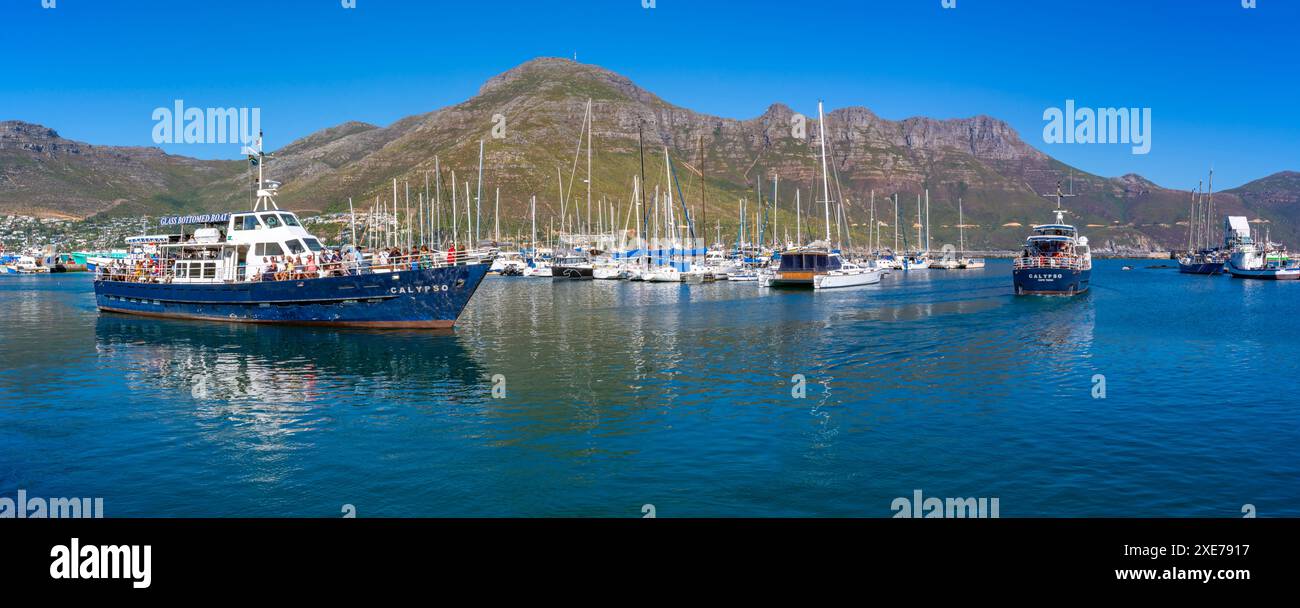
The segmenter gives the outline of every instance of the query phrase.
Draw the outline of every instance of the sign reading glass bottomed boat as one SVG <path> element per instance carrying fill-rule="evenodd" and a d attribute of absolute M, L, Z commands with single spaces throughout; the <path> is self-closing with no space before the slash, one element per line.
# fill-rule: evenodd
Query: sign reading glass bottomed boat
<path fill-rule="evenodd" d="M 192 224 L 200 224 L 223 223 L 229 222 L 230 213 L 221 213 L 219 214 L 201 214 L 181 216 L 169 216 L 160 218 L 160 226 L 170 226 Z"/>

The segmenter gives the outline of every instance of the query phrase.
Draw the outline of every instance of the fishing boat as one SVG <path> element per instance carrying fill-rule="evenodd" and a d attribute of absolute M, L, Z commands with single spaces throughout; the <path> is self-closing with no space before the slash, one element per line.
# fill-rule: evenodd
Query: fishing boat
<path fill-rule="evenodd" d="M 378 328 L 451 328 L 483 280 L 493 259 L 468 250 L 407 259 L 391 258 L 380 264 L 351 248 L 334 262 L 321 260 L 326 247 L 305 229 L 294 213 L 279 209 L 274 199 L 280 183 L 263 179 L 265 160 L 260 137 L 246 150 L 257 169 L 256 198 L 252 211 L 163 218 L 163 226 L 180 226 L 182 235 L 167 235 L 166 241 L 154 244 L 157 252 L 97 268 L 93 288 L 99 311 L 155 317 L 236 322 Z M 303 257 L 305 266 L 294 268 L 280 263 L 288 257 Z M 187 226 L 198 226 L 188 238 L 183 237 Z M 332 251 L 326 259 L 336 259 Z"/>
<path fill-rule="evenodd" d="M 13 257 L 0 266 L 0 270 L 4 274 L 19 275 L 42 274 L 50 273 L 51 268 L 41 265 L 37 257 L 30 255 L 13 256 Z"/>
<path fill-rule="evenodd" d="M 1300 263 L 1291 259 L 1286 249 L 1278 244 L 1271 243 L 1267 237 L 1260 243 L 1256 243 L 1251 236 L 1248 223 L 1245 217 L 1231 215 L 1226 222 L 1227 236 L 1225 240 L 1232 248 L 1226 264 L 1227 272 L 1235 278 L 1266 280 L 1300 280 Z"/>
<path fill-rule="evenodd" d="M 1061 208 L 1061 199 L 1070 195 L 1063 194 L 1058 181 L 1056 197 L 1055 223 L 1034 226 L 1027 239 L 1021 256 L 1015 259 L 1013 266 L 1013 281 L 1016 295 L 1074 295 L 1086 292 L 1090 285 L 1092 260 L 1087 238 L 1079 235 L 1076 227 L 1064 223 L 1065 210 Z"/>
<path fill-rule="evenodd" d="M 1209 227 L 1213 225 L 1214 212 L 1212 187 L 1213 171 L 1211 170 L 1209 179 L 1208 196 L 1202 199 L 1199 183 L 1196 192 L 1192 193 L 1191 211 L 1189 215 L 1189 236 L 1187 253 L 1179 258 L 1179 272 L 1185 274 L 1213 275 L 1223 273 L 1228 252 L 1218 247 L 1211 247 L 1211 239 Z"/>

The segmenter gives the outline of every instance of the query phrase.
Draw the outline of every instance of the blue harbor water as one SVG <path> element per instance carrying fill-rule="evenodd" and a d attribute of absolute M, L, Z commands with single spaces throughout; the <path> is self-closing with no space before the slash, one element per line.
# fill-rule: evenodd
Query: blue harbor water
<path fill-rule="evenodd" d="M 1073 298 L 1014 297 L 1007 262 L 991 261 L 985 270 L 894 273 L 877 286 L 822 293 L 766 290 L 753 283 L 690 285 L 489 277 L 453 332 L 382 332 L 154 320 L 96 313 L 89 275 L 0 277 L 0 496 L 103 497 L 106 516 L 339 516 L 346 503 L 365 516 L 639 516 L 652 503 L 658 516 L 891 516 L 895 497 L 998 497 L 1001 516 L 1241 516 L 1243 504 L 1254 505 L 1260 517 L 1300 514 L 1300 333 L 1294 319 L 1300 284 L 1182 275 L 1148 261 L 1098 261 L 1090 293 Z M 791 397 L 795 374 L 806 378 L 806 398 Z"/>

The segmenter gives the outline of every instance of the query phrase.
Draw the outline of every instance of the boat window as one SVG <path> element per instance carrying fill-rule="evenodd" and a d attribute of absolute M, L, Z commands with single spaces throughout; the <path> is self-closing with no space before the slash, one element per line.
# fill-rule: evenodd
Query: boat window
<path fill-rule="evenodd" d="M 279 228 L 282 224 L 276 214 L 269 213 L 261 215 L 261 218 L 268 228 Z"/>
<path fill-rule="evenodd" d="M 290 254 L 300 254 L 305 252 L 306 250 L 299 240 L 294 239 L 286 242 Z"/>
<path fill-rule="evenodd" d="M 260 228 L 260 223 L 255 215 L 245 215 L 235 220 L 234 225 L 234 230 L 255 230 Z"/>
<path fill-rule="evenodd" d="M 283 255 L 283 251 L 279 244 L 274 242 L 267 243 L 257 243 L 255 247 L 255 255 L 260 256 L 278 256 Z"/>
<path fill-rule="evenodd" d="M 309 237 L 305 237 L 307 238 L 302 239 L 309 249 L 314 252 L 320 252 L 323 248 L 317 239 Z"/>
<path fill-rule="evenodd" d="M 300 226 L 300 224 L 296 218 L 291 214 L 285 213 L 279 214 L 285 225 L 290 226 Z"/>
<path fill-rule="evenodd" d="M 176 278 L 187 278 L 187 264 L 181 264 L 177 264 L 175 274 Z"/>
<path fill-rule="evenodd" d="M 202 276 L 204 278 L 215 278 L 216 263 L 203 263 Z"/>

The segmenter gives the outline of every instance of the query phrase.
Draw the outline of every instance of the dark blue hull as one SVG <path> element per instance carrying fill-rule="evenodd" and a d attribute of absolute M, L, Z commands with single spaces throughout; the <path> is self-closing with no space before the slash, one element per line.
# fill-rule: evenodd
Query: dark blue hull
<path fill-rule="evenodd" d="M 1013 276 L 1016 295 L 1073 295 L 1085 292 L 1089 287 L 1091 270 L 1079 270 L 1052 268 L 1027 268 L 1023 269 L 1013 269 Z"/>
<path fill-rule="evenodd" d="M 390 328 L 448 328 L 452 326 L 484 278 L 490 263 L 301 280 L 204 284 L 165 284 L 95 280 L 94 288 L 99 310 L 145 316 L 255 323 Z"/>
<path fill-rule="evenodd" d="M 1195 263 L 1185 264 L 1180 262 L 1179 267 L 1180 273 L 1197 274 L 1221 274 L 1224 270 L 1224 263 L 1220 262 L 1216 263 Z"/>

